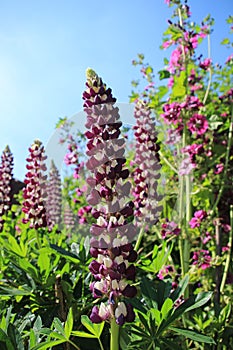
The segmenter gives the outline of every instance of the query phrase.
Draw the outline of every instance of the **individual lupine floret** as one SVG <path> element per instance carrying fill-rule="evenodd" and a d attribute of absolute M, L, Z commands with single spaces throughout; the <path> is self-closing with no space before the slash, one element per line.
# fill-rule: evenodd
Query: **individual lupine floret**
<path fill-rule="evenodd" d="M 49 178 L 47 184 L 47 194 L 46 207 L 47 221 L 50 228 L 51 228 L 55 225 L 59 225 L 61 222 L 61 216 L 62 200 L 61 181 L 59 172 L 53 160 L 52 160 L 49 174 Z"/>
<path fill-rule="evenodd" d="M 29 148 L 29 155 L 27 159 L 26 158 L 27 163 L 26 167 L 28 171 L 25 178 L 24 182 L 26 186 L 23 191 L 23 195 L 24 201 L 22 210 L 25 214 L 23 221 L 24 224 L 30 222 L 30 227 L 37 229 L 43 227 L 47 227 L 46 210 L 46 182 L 47 178 L 45 161 L 47 157 L 45 155 L 44 147 L 40 140 L 35 140 L 33 144 Z"/>
<path fill-rule="evenodd" d="M 92 214 L 96 221 L 91 227 L 91 254 L 96 260 L 92 261 L 89 268 L 96 280 L 90 285 L 94 298 L 108 298 L 107 305 L 103 303 L 93 308 L 90 318 L 93 322 L 97 323 L 107 319 L 111 320 L 115 318 L 119 325 L 133 321 L 135 316 L 132 306 L 124 299 L 136 296 L 137 291 L 136 287 L 130 284 L 134 283 L 136 270 L 133 263 L 138 256 L 130 242 L 135 237 L 136 229 L 130 221 L 133 211 L 133 203 L 128 200 L 131 186 L 128 180 L 129 171 L 125 166 L 124 150 L 125 139 L 119 139 L 121 123 L 118 108 L 113 106 L 116 100 L 112 95 L 111 89 L 107 87 L 93 70 L 87 70 L 87 88 L 83 95 L 84 101 L 84 110 L 88 116 L 86 126 L 88 130 L 85 134 L 88 140 L 87 145 L 87 153 L 88 159 L 86 166 L 93 176 L 86 179 L 91 189 L 88 198 L 89 204 L 93 207 Z"/>
<path fill-rule="evenodd" d="M 157 134 L 155 130 L 155 124 L 153 119 L 152 119 L 150 110 L 143 101 L 139 101 L 135 107 L 134 115 L 136 119 L 136 125 L 134 126 L 136 142 L 136 148 L 135 163 L 138 165 L 134 172 L 134 178 L 135 186 L 134 190 L 135 202 L 134 202 L 136 209 L 135 214 L 138 219 L 138 223 L 144 221 L 153 225 L 158 219 L 158 217 L 162 209 L 161 205 L 159 204 L 162 198 L 158 193 L 158 181 L 160 177 L 160 169 L 161 167 L 159 161 L 159 147 L 157 143 Z"/>
<path fill-rule="evenodd" d="M 13 176 L 13 156 L 8 145 L 6 147 L 1 156 L 0 173 L 0 232 L 2 231 L 4 223 L 2 216 L 7 213 L 10 207 L 11 197 L 11 191 Z"/>

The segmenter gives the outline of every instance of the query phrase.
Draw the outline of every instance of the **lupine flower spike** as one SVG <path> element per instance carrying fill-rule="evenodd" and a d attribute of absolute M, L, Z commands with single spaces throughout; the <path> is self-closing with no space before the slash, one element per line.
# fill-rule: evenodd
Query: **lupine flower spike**
<path fill-rule="evenodd" d="M 24 224 L 30 222 L 30 227 L 37 229 L 43 227 L 47 227 L 46 210 L 45 204 L 46 198 L 46 167 L 45 162 L 46 158 L 43 145 L 39 140 L 35 140 L 31 147 L 29 149 L 29 155 L 27 159 L 26 159 L 28 164 L 26 165 L 28 172 L 26 173 L 25 182 L 26 186 L 23 191 L 23 195 L 24 201 L 22 210 L 25 214 L 23 221 Z"/>
<path fill-rule="evenodd" d="M 160 177 L 160 170 L 159 147 L 157 143 L 157 137 L 154 120 L 152 119 L 150 110 L 143 101 L 139 101 L 135 107 L 134 114 L 136 121 L 136 125 L 134 126 L 136 142 L 136 150 L 135 163 L 138 165 L 134 172 L 134 176 L 135 186 L 134 190 L 135 202 L 134 201 L 136 207 L 135 214 L 138 220 L 138 224 L 146 221 L 149 224 L 154 224 L 158 219 L 159 214 L 162 210 L 162 206 L 159 204 L 163 197 L 158 195 L 158 181 Z"/>
<path fill-rule="evenodd" d="M 84 107 L 87 117 L 86 127 L 88 130 L 85 134 L 88 140 L 87 151 L 88 160 L 86 166 L 93 175 L 86 180 L 91 188 L 88 201 L 93 208 L 92 213 L 97 222 L 91 226 L 91 246 L 90 253 L 96 259 L 91 262 L 89 268 L 94 277 L 95 281 L 90 285 L 94 298 L 107 298 L 107 303 L 102 302 L 100 307 L 94 305 L 90 318 L 92 322 L 98 323 L 104 320 L 116 320 L 117 325 L 122 325 L 126 322 L 132 322 L 135 316 L 132 305 L 126 300 L 135 296 L 138 290 L 133 284 L 135 280 L 136 271 L 134 263 L 138 255 L 133 248 L 131 242 L 136 233 L 136 229 L 130 221 L 133 213 L 133 205 L 128 198 L 130 191 L 130 183 L 127 179 L 130 171 L 125 166 L 124 150 L 125 142 L 123 138 L 119 138 L 121 125 L 118 108 L 113 106 L 116 100 L 112 95 L 111 89 L 107 87 L 93 70 L 87 69 L 87 90 L 83 93 Z"/>
<path fill-rule="evenodd" d="M 46 210 L 48 226 L 51 228 L 55 225 L 59 225 L 61 222 L 61 212 L 62 202 L 61 181 L 59 171 L 55 165 L 54 161 L 51 161 L 51 165 L 49 174 L 49 178 L 47 184 L 47 191 Z"/>
<path fill-rule="evenodd" d="M 8 146 L 7 145 L 5 149 L 3 152 L 1 157 L 0 172 L 0 233 L 3 229 L 4 221 L 2 217 L 5 213 L 6 214 L 10 207 L 11 195 L 11 188 L 13 177 L 13 156 Z"/>

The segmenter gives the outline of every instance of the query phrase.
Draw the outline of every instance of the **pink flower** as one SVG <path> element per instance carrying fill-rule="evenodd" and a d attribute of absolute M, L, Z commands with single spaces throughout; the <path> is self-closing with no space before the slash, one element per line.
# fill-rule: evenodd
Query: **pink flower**
<path fill-rule="evenodd" d="M 205 233 L 204 237 L 201 237 L 201 240 L 203 244 L 205 244 L 212 239 L 212 238 L 209 232 L 205 232 Z"/>
<path fill-rule="evenodd" d="M 187 125 L 188 125 L 188 129 L 192 132 L 190 133 L 194 133 L 198 135 L 202 135 L 203 134 L 207 131 L 208 127 L 208 121 L 207 121 L 205 116 L 203 115 L 198 114 L 194 114 L 190 119 Z"/>
<path fill-rule="evenodd" d="M 162 228 L 161 233 L 163 239 L 164 239 L 169 235 L 179 235 L 181 231 L 178 227 L 178 225 L 174 222 L 173 221 L 169 222 L 167 219 L 166 222 L 161 225 Z"/>
<path fill-rule="evenodd" d="M 192 257 L 193 263 L 193 265 L 198 265 L 203 271 L 211 266 L 211 257 L 208 250 L 201 250 L 194 252 Z"/>
<path fill-rule="evenodd" d="M 201 222 L 207 217 L 207 213 L 203 210 L 199 210 L 194 213 L 194 217 L 191 219 L 189 223 L 191 228 L 195 228 L 200 226 Z"/>
<path fill-rule="evenodd" d="M 216 170 L 213 172 L 216 174 L 220 174 L 224 169 L 224 164 L 222 163 L 216 165 Z"/>
<path fill-rule="evenodd" d="M 203 69 L 203 70 L 207 70 L 211 65 L 212 61 L 210 58 L 206 58 L 206 59 L 203 60 L 205 61 L 200 62 L 199 67 Z"/>

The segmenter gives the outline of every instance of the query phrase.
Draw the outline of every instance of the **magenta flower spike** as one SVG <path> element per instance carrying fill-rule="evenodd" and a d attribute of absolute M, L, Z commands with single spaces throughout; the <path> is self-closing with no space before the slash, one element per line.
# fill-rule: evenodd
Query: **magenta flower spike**
<path fill-rule="evenodd" d="M 26 186 L 23 191 L 23 195 L 24 201 L 22 210 L 25 214 L 23 221 L 23 223 L 30 223 L 30 227 L 37 229 L 43 227 L 47 227 L 46 210 L 46 182 L 47 178 L 46 173 L 46 167 L 45 162 L 46 158 L 43 145 L 39 140 L 35 140 L 33 144 L 29 148 L 29 155 L 27 159 L 27 163 L 26 167 L 28 171 L 25 178 L 24 182 Z"/>
<path fill-rule="evenodd" d="M 136 208 L 135 215 L 140 223 L 145 222 L 152 225 L 157 221 L 162 208 L 163 207 L 159 204 L 162 199 L 162 196 L 158 195 L 158 181 L 160 177 L 160 170 L 159 147 L 157 143 L 157 135 L 153 118 L 152 119 L 150 110 L 144 102 L 140 101 L 135 105 L 134 116 L 136 120 L 136 125 L 134 126 L 136 142 L 136 150 L 135 163 L 138 165 L 134 172 L 135 187 L 133 192 L 135 197 L 134 203 Z"/>
<path fill-rule="evenodd" d="M 115 319 L 118 325 L 122 325 L 126 322 L 132 322 L 135 316 L 133 308 L 127 299 L 136 296 L 137 288 L 133 285 L 136 275 L 134 263 L 138 256 L 131 243 L 136 233 L 136 227 L 130 222 L 133 212 L 133 204 L 128 198 L 131 186 L 128 180 L 129 172 L 125 165 L 124 150 L 125 142 L 123 138 L 119 138 L 121 133 L 120 129 L 121 125 L 118 108 L 113 106 L 116 100 L 112 95 L 111 89 L 107 87 L 93 70 L 87 69 L 87 77 L 86 90 L 83 94 L 84 104 L 84 110 L 87 116 L 86 126 L 88 130 L 85 134 L 88 140 L 87 145 L 87 153 L 88 159 L 86 166 L 93 175 L 86 180 L 91 188 L 88 201 L 92 208 L 92 213 L 97 222 L 91 226 L 91 246 L 90 253 L 95 258 L 88 267 L 95 278 L 90 287 L 94 298 L 107 298 L 107 303 L 101 303 L 99 307 L 94 305 L 90 318 L 92 322 L 97 323 L 107 320 L 111 321 Z"/>
<path fill-rule="evenodd" d="M 48 182 L 47 183 L 47 191 L 46 210 L 48 226 L 51 228 L 55 225 L 59 225 L 61 222 L 61 216 L 62 200 L 61 181 L 59 172 L 56 166 L 55 165 L 54 161 L 51 161 L 51 163 Z"/>
<path fill-rule="evenodd" d="M 6 147 L 1 156 L 0 173 L 0 233 L 3 229 L 4 221 L 2 217 L 5 213 L 6 214 L 10 207 L 11 197 L 11 188 L 13 177 L 13 156 L 8 145 Z"/>

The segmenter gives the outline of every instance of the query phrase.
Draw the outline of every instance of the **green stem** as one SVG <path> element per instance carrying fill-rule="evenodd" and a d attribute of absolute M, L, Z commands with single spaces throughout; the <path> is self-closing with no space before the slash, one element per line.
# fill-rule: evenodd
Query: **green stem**
<path fill-rule="evenodd" d="M 101 350 L 104 350 L 104 348 L 100 339 L 99 337 L 98 340 Z"/>
<path fill-rule="evenodd" d="M 178 171 L 170 162 L 162 153 L 163 152 L 159 151 L 159 155 L 163 160 L 174 172 L 178 174 Z"/>
<path fill-rule="evenodd" d="M 114 317 L 111 321 L 111 333 L 110 346 L 110 350 L 119 350 L 119 327 L 116 323 L 115 319 Z"/>
<path fill-rule="evenodd" d="M 38 229 L 36 229 L 36 240 L 37 238 L 38 249 L 41 249 L 40 235 Z"/>
<path fill-rule="evenodd" d="M 135 249 L 137 251 L 138 251 L 144 234 L 145 223 L 141 228 L 136 242 L 134 250 Z"/>
<path fill-rule="evenodd" d="M 222 279 L 220 288 L 220 292 L 221 294 L 223 293 L 226 282 L 228 272 L 231 260 L 232 243 L 233 239 L 233 205 L 231 205 L 230 208 L 230 220 L 231 230 L 229 236 L 229 241 L 228 245 L 229 247 L 228 254 L 227 256 L 225 265 Z"/>
<path fill-rule="evenodd" d="M 76 349 L 79 350 L 81 349 L 74 343 L 70 340 L 67 341 Z"/>

